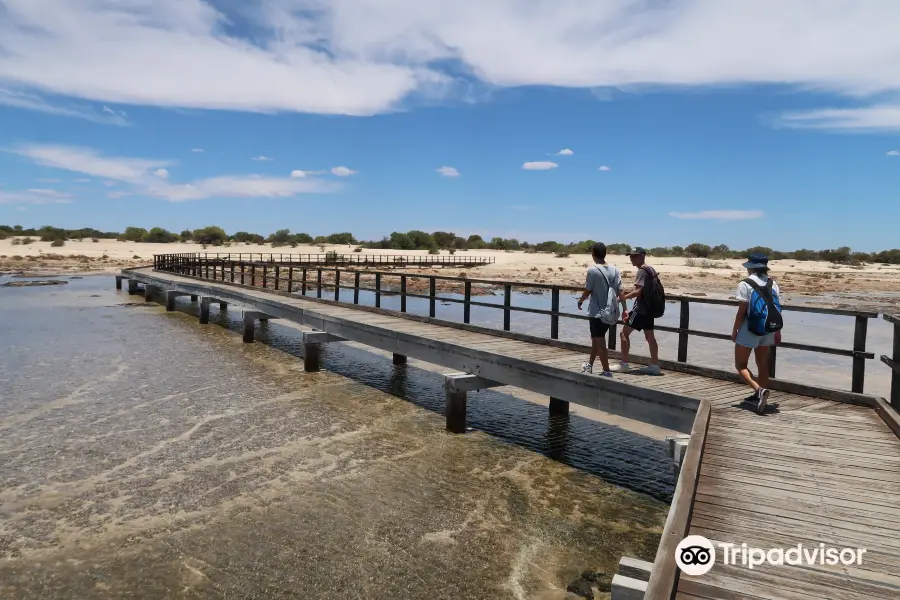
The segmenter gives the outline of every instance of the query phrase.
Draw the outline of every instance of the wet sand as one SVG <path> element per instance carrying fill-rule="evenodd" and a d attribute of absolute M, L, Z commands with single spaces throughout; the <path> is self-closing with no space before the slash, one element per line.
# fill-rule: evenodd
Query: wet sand
<path fill-rule="evenodd" d="M 622 554 L 652 560 L 674 482 L 660 432 L 606 425 L 577 410 L 566 422 L 548 420 L 545 406 L 495 390 L 474 394 L 470 406 L 471 433 L 457 437 L 444 432 L 442 383 L 435 370 L 416 363 L 397 368 L 378 354 L 350 344 L 333 344 L 324 354 L 324 371 L 304 374 L 297 332 L 273 323 L 259 332 L 257 344 L 241 344 L 236 315 L 214 312 L 211 326 L 199 327 L 189 304 L 176 314 L 112 289 L 112 278 L 90 278 L 51 288 L 10 288 L 0 292 L 0 336 L 6 343 L 0 351 L 0 582 L 1 598 L 541 598 L 566 598 L 565 586 L 587 568 L 610 574 Z"/>

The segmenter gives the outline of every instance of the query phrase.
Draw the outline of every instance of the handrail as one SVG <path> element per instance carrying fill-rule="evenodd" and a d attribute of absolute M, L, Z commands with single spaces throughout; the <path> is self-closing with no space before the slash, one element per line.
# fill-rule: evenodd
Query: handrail
<path fill-rule="evenodd" d="M 437 301 L 463 305 L 463 323 L 470 324 L 471 306 L 503 310 L 503 331 L 510 331 L 512 312 L 519 312 L 550 316 L 550 339 L 559 339 L 559 318 L 587 320 L 587 316 L 559 311 L 560 293 L 566 291 L 581 292 L 581 287 L 541 283 L 478 279 L 418 273 L 352 269 L 337 264 L 323 265 L 291 262 L 235 261 L 230 259 L 201 257 L 197 252 L 177 255 L 155 255 L 154 269 L 226 282 L 246 284 L 256 287 L 283 289 L 304 295 L 315 287 L 317 298 L 322 298 L 323 289 L 333 290 L 334 300 L 339 300 L 341 290 L 352 290 L 355 304 L 359 304 L 359 292 L 373 292 L 375 307 L 381 307 L 381 296 L 400 295 L 400 312 L 406 312 L 407 298 L 429 299 L 429 316 L 435 317 Z M 779 346 L 786 349 L 822 353 L 852 358 L 852 392 L 864 393 L 865 361 L 875 359 L 875 353 L 865 351 L 868 319 L 877 317 L 877 313 L 792 305 L 781 305 L 787 311 L 813 312 L 856 317 L 853 349 L 788 342 L 782 342 Z M 723 333 L 690 329 L 690 304 L 738 305 L 736 301 L 679 295 L 668 296 L 667 300 L 680 303 L 679 327 L 656 325 L 658 331 L 678 333 L 678 362 L 687 364 L 688 342 L 691 336 L 729 341 L 731 336 Z M 551 310 L 512 305 L 511 293 L 518 289 L 539 289 L 551 291 Z M 503 288 L 503 303 L 480 302 L 472 299 L 472 284 Z M 462 299 L 436 295 L 437 281 L 455 282 L 462 287 Z M 427 294 L 409 290 L 410 280 L 429 280 Z M 774 378 L 778 349 L 773 347 L 770 356 L 769 375 Z M 608 347 L 615 351 L 617 339 L 617 326 L 612 326 L 609 333 Z M 399 291 L 383 285 L 384 278 L 399 279 Z M 361 285 L 362 277 L 375 282 L 374 288 Z M 340 280 L 343 274 L 354 278 L 351 286 Z M 295 271 L 300 271 L 298 280 Z"/>
<path fill-rule="evenodd" d="M 644 600 L 671 600 L 678 585 L 679 573 L 675 555 L 677 545 L 688 535 L 709 425 L 712 404 L 707 400 L 703 400 L 699 407 L 681 466 L 675 490 L 644 596 Z"/>

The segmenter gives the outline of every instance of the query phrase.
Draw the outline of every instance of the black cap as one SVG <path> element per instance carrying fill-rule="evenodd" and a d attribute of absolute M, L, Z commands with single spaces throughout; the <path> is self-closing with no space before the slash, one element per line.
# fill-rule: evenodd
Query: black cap
<path fill-rule="evenodd" d="M 641 247 L 636 247 L 635 249 L 627 253 L 628 256 L 642 255 L 646 255 L 646 253 L 647 253 L 645 249 Z"/>

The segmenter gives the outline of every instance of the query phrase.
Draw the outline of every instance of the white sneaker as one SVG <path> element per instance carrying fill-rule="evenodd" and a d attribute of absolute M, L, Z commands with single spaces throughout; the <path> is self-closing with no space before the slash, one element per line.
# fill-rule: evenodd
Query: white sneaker
<path fill-rule="evenodd" d="M 585 362 L 582 366 L 582 372 L 591 374 L 593 372 L 592 369 L 592 365 L 589 363 Z"/>
<path fill-rule="evenodd" d="M 642 368 L 635 372 L 639 374 L 656 375 L 661 375 L 661 370 L 659 365 L 648 365 Z"/>
<path fill-rule="evenodd" d="M 610 371 L 615 372 L 625 372 L 629 371 L 631 367 L 628 363 L 622 362 L 620 362 L 611 366 Z"/>

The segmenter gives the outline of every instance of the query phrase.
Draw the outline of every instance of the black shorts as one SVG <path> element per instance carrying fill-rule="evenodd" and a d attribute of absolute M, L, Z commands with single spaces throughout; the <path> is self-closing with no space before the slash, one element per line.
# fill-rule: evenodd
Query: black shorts
<path fill-rule="evenodd" d="M 600 318 L 589 318 L 591 338 L 604 338 L 609 330 L 610 326 L 602 321 Z"/>
<path fill-rule="evenodd" d="M 635 312 L 630 312 L 628 319 L 624 324 L 635 330 L 640 331 L 654 331 L 654 319 L 641 312 Z"/>

